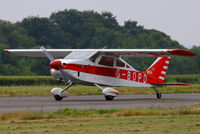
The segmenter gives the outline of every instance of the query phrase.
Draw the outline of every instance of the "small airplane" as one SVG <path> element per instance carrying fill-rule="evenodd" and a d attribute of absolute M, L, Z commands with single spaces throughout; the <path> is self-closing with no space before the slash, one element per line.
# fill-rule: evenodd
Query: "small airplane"
<path fill-rule="evenodd" d="M 5 49 L 4 52 L 14 54 L 19 56 L 36 57 L 47 57 L 50 61 L 50 71 L 52 76 L 58 80 L 66 82 L 67 86 L 63 89 L 59 88 L 52 88 L 51 93 L 54 97 L 56 101 L 61 101 L 65 97 L 69 95 L 66 91 L 68 89 L 74 84 L 94 85 L 101 89 L 104 96 L 106 100 L 110 101 L 120 93 L 116 90 L 109 87 L 104 88 L 100 86 L 123 87 L 149 87 L 154 88 L 157 98 L 161 100 L 161 93 L 155 88 L 170 85 L 189 85 L 184 83 L 164 83 L 165 78 L 169 63 L 171 57 L 176 56 L 195 56 L 196 54 L 192 52 L 181 49 L 46 49 L 42 46 L 41 49 Z M 126 56 L 127 57 L 158 57 L 153 63 L 146 71 L 142 72 L 137 70 L 121 58 Z M 54 59 L 54 57 L 65 57 L 60 59 Z"/>

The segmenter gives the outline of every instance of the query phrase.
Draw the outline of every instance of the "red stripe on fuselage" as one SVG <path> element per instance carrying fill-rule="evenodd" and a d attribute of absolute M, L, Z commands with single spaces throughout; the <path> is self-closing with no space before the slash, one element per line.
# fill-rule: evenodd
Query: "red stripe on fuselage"
<path fill-rule="evenodd" d="M 84 65 L 76 64 L 66 64 L 68 65 L 63 65 L 62 68 L 63 69 L 71 70 L 80 72 L 84 72 L 85 73 L 97 75 L 111 77 L 118 78 L 132 81 L 144 83 L 151 83 L 151 77 L 147 77 L 149 76 L 144 72 L 137 72 L 129 70 L 113 68 L 97 66 Z"/>
<path fill-rule="evenodd" d="M 111 77 L 115 77 L 116 75 L 116 69 L 112 68 L 103 67 L 95 66 L 86 65 L 72 64 L 68 64 L 64 66 L 62 66 L 62 69 L 66 69 L 76 71 L 87 73 L 92 74 L 106 76 Z"/>

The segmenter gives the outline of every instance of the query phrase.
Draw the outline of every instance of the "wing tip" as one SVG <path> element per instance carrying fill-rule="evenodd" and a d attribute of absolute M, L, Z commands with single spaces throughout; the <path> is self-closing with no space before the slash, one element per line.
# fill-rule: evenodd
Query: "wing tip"
<path fill-rule="evenodd" d="M 10 53 L 9 50 L 10 49 L 4 49 L 5 54 L 6 53 Z"/>
<path fill-rule="evenodd" d="M 167 52 L 174 55 L 185 56 L 196 56 L 197 54 L 190 51 L 188 51 L 181 49 L 171 49 L 173 50 L 168 50 Z"/>

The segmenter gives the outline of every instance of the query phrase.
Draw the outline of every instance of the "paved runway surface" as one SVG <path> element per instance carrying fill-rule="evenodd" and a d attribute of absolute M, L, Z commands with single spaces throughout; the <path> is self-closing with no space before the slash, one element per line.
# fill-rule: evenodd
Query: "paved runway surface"
<path fill-rule="evenodd" d="M 192 94 L 162 94 L 162 99 L 156 99 L 155 95 L 120 95 L 117 97 L 112 101 L 105 101 L 104 97 L 103 95 L 99 95 L 77 96 L 69 96 L 68 98 L 64 98 L 61 102 L 55 101 L 53 97 L 51 96 L 45 97 L 41 96 L 37 96 L 29 97 L 30 96 L 22 97 L 0 97 L 0 113 L 15 112 L 20 110 L 35 111 L 56 111 L 60 109 L 66 108 L 85 109 L 125 109 L 129 108 L 150 107 L 158 107 L 169 108 L 184 107 L 188 107 L 192 106 L 196 104 L 200 104 L 200 93 L 196 93 Z"/>

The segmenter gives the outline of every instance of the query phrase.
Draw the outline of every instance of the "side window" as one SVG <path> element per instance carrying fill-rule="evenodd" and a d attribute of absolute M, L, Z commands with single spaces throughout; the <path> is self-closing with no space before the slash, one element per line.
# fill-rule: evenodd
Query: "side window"
<path fill-rule="evenodd" d="M 113 67 L 114 62 L 114 58 L 102 56 L 100 62 L 99 60 L 99 65 L 110 66 L 108 67 Z"/>
<path fill-rule="evenodd" d="M 125 65 L 121 60 L 117 59 L 116 63 L 116 67 L 125 67 Z"/>

